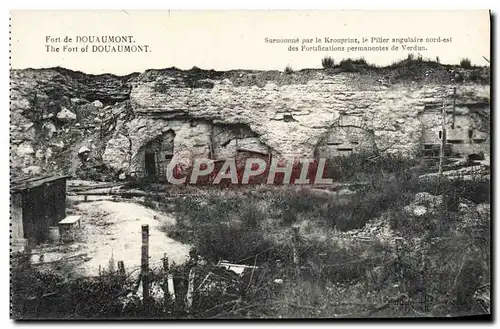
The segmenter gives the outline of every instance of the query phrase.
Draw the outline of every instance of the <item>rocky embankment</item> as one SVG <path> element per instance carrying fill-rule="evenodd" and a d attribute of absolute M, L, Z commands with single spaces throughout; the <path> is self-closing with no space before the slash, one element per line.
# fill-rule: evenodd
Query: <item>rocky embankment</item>
<path fill-rule="evenodd" d="M 251 134 L 248 141 L 268 148 L 279 155 L 312 156 L 320 142 L 336 127 L 355 127 L 364 131 L 369 135 L 375 148 L 384 152 L 401 152 L 413 156 L 418 150 L 423 129 L 419 114 L 437 108 L 452 94 L 453 87 L 457 87 L 457 107 L 489 107 L 489 68 L 465 69 L 420 61 L 404 62 L 385 68 L 361 68 L 356 72 L 346 72 L 339 68 L 324 70 L 305 70 L 289 73 L 274 71 L 233 71 L 221 72 L 196 69 L 185 71 L 175 69 L 153 70 L 121 77 L 110 75 L 89 75 L 60 68 L 11 70 L 11 166 L 14 177 L 59 170 L 93 179 L 123 176 L 131 172 L 144 145 L 168 131 L 174 132 L 173 152 L 183 157 L 207 156 L 213 148 L 211 135 L 215 125 L 224 129 L 236 124 L 244 126 Z"/>
<path fill-rule="evenodd" d="M 134 75 L 119 77 L 108 75 L 95 76 L 60 68 L 35 70 L 31 69 L 11 71 L 10 88 L 10 120 L 11 170 L 14 177 L 40 174 L 59 171 L 74 174 L 81 164 L 77 153 L 82 147 L 94 150 L 98 158 L 101 146 L 101 137 L 104 137 L 106 128 L 115 129 L 108 122 L 121 112 L 129 98 L 131 88 L 128 82 Z"/>

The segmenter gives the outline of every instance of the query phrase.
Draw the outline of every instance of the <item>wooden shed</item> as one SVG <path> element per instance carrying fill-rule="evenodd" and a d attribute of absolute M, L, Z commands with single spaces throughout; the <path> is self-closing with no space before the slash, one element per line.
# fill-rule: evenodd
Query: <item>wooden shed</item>
<path fill-rule="evenodd" d="M 31 248 L 39 244 L 47 241 L 49 236 L 49 227 L 57 227 L 59 222 L 65 218 L 66 214 L 66 181 L 68 176 L 58 175 L 52 175 L 12 181 L 10 190 L 11 200 L 11 244 L 13 251 L 22 251 L 27 247 Z"/>

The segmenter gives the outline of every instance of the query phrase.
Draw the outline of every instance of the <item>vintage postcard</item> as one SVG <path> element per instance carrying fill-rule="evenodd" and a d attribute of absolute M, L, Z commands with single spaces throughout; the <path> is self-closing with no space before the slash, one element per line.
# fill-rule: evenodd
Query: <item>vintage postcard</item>
<path fill-rule="evenodd" d="M 490 140 L 490 12 L 486 10 L 438 11 L 166 11 L 50 11 L 20 10 L 11 12 L 10 127 L 11 318 L 18 320 L 49 319 L 245 319 L 487 318 L 491 317 Z"/>

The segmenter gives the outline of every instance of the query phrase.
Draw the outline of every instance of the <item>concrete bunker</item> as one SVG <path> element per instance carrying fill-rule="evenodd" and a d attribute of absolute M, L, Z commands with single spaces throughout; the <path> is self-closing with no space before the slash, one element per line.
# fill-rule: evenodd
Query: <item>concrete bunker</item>
<path fill-rule="evenodd" d="M 445 126 L 447 134 L 443 134 L 442 127 L 442 115 L 440 109 L 429 110 L 419 115 L 419 119 L 423 126 L 422 135 L 421 156 L 439 156 L 442 139 L 445 138 L 445 156 L 460 157 L 472 155 L 489 153 L 488 133 L 484 131 L 484 123 L 482 117 L 466 108 L 459 107 L 454 111 L 450 109 L 446 111 Z M 481 111 L 488 111 L 486 108 Z"/>
<path fill-rule="evenodd" d="M 174 153 L 174 142 L 175 134 L 173 130 L 169 130 L 149 141 L 141 147 L 133 159 L 132 162 L 133 173 L 138 176 L 139 176 L 154 180 L 160 180 L 166 177 L 165 172 L 167 166 L 173 157 Z"/>
<path fill-rule="evenodd" d="M 187 159 L 192 160 L 197 157 L 218 160 L 245 158 L 250 154 L 254 156 L 268 156 L 271 150 L 268 146 L 260 141 L 259 137 L 248 125 L 241 123 L 224 123 L 190 119 L 179 122 L 165 121 L 163 133 L 143 142 L 133 156 L 130 162 L 130 173 L 132 177 L 141 177 L 156 181 L 166 181 L 166 170 L 169 163 L 174 159 Z"/>
<path fill-rule="evenodd" d="M 375 149 L 375 145 L 373 135 L 368 131 L 360 127 L 350 126 L 337 126 L 331 128 L 331 129 L 318 144 L 315 150 L 315 157 L 322 158 L 333 158 L 341 156 L 347 156 L 353 153 L 358 153 L 364 151 L 372 151 Z"/>

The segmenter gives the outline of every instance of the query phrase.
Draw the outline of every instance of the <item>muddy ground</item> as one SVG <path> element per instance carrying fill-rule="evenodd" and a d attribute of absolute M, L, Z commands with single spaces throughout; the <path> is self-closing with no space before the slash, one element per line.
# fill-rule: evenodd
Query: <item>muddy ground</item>
<path fill-rule="evenodd" d="M 59 263 L 78 276 L 95 276 L 112 269 L 117 269 L 117 261 L 123 261 L 127 274 L 139 273 L 141 261 L 141 226 L 145 224 L 149 225 L 149 267 L 153 269 L 162 266 L 162 258 L 166 255 L 170 262 L 180 264 L 188 260 L 190 246 L 176 241 L 170 238 L 165 234 L 164 227 L 175 224 L 175 219 L 170 215 L 153 210 L 132 202 L 103 200 L 79 203 L 68 208 L 68 213 L 81 216 L 81 227 L 75 229 L 75 241 L 70 243 L 48 244 L 36 249 L 32 258 L 34 264 L 55 264 L 56 269 Z"/>

